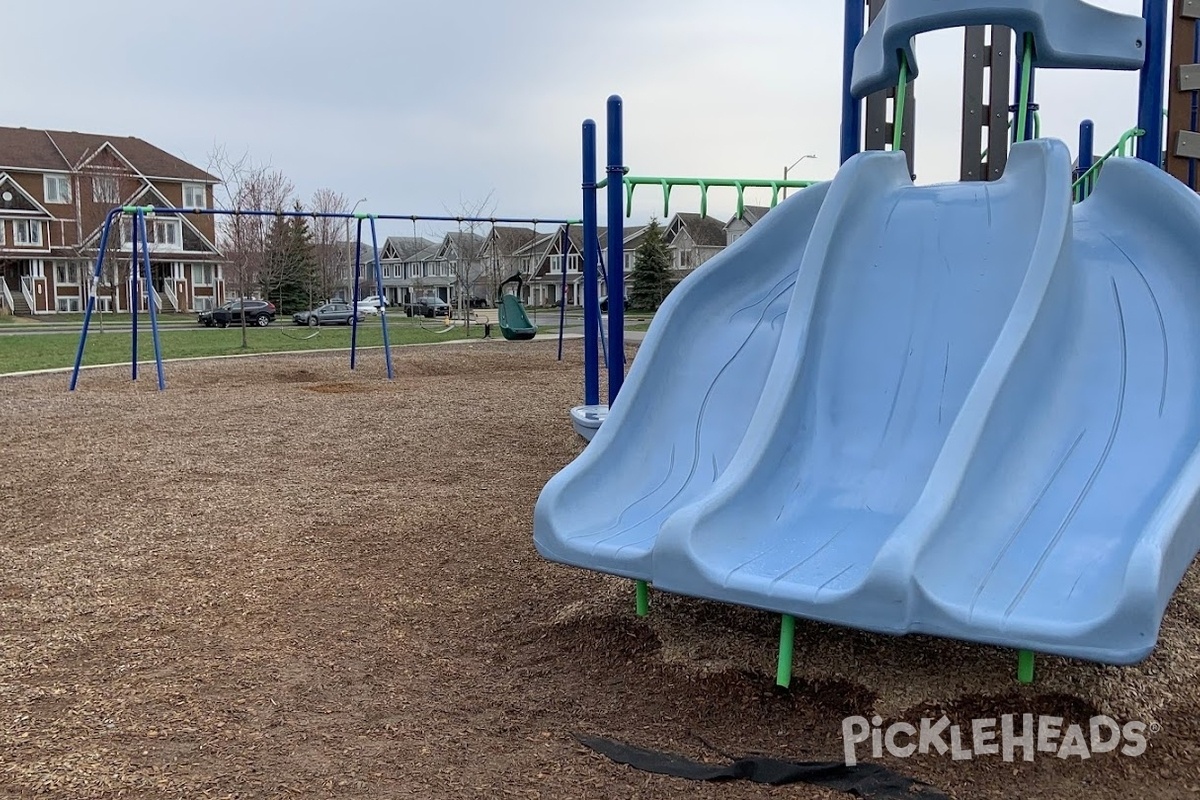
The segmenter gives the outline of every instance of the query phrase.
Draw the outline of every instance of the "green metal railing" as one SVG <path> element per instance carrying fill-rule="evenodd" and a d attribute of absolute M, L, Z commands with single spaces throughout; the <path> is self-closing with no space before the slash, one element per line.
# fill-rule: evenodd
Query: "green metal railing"
<path fill-rule="evenodd" d="M 1101 170 L 1106 161 L 1115 157 L 1130 157 L 1135 151 L 1137 139 L 1146 134 L 1144 130 L 1137 128 L 1133 128 L 1123 134 L 1117 144 L 1100 158 L 1073 183 L 1072 188 L 1074 202 L 1080 202 L 1087 198 L 1092 193 Z"/>
<path fill-rule="evenodd" d="M 813 185 L 815 181 L 762 179 L 656 177 L 650 176 L 624 176 L 623 180 L 625 188 L 626 202 L 626 217 L 632 216 L 632 200 L 637 186 L 648 185 L 660 186 L 663 194 L 663 217 L 670 217 L 669 205 L 671 192 L 674 187 L 692 187 L 700 189 L 700 215 L 706 215 L 708 189 L 716 187 L 736 188 L 737 192 L 736 216 L 739 220 L 743 215 L 745 206 L 744 193 L 746 189 L 759 188 L 770 188 L 772 192 L 770 207 L 778 205 L 780 189 L 803 189 Z M 607 178 L 597 183 L 597 188 L 605 188 L 608 183 Z"/>

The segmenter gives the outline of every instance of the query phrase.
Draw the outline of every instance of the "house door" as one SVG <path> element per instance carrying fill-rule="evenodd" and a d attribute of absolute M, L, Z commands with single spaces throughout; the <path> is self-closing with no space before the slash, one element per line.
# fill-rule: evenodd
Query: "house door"
<path fill-rule="evenodd" d="M 19 291 L 21 270 L 17 262 L 9 261 L 0 262 L 0 276 L 10 291 Z"/>
<path fill-rule="evenodd" d="M 161 263 L 151 262 L 151 278 L 154 289 L 161 294 L 164 290 L 166 283 L 171 277 L 171 265 Z"/>

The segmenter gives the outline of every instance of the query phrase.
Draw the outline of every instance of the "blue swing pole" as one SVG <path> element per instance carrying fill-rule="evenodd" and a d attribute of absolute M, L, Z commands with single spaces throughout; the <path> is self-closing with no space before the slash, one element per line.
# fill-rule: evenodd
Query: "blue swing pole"
<path fill-rule="evenodd" d="M 355 370 L 357 361 L 356 354 L 358 323 L 358 306 L 360 298 L 361 256 L 362 224 L 363 219 L 360 215 L 357 219 L 357 228 L 355 244 L 355 263 L 352 293 L 351 338 L 350 369 Z"/>
<path fill-rule="evenodd" d="M 599 247 L 597 218 L 596 123 L 589 118 L 583 124 L 583 173 L 582 177 L 584 257 L 583 269 L 584 291 L 584 401 L 586 405 L 594 406 L 599 404 L 599 344 L 597 333 L 603 334 L 599 310 L 598 271 Z"/>
<path fill-rule="evenodd" d="M 131 267 L 129 285 L 129 294 L 131 317 L 131 333 L 132 345 L 131 368 L 131 380 L 136 382 L 138 375 L 138 322 L 140 299 L 140 291 L 138 277 L 138 259 L 139 229 L 135 219 L 131 223 Z M 135 211 L 135 216 L 141 211 Z"/>
<path fill-rule="evenodd" d="M 165 380 L 156 309 L 153 294 L 153 286 L 150 257 L 148 249 L 144 244 L 141 251 L 141 264 L 143 271 L 143 277 L 147 290 L 148 308 L 156 367 L 158 388 L 160 392 L 165 390 Z M 144 211 L 138 210 L 135 220 L 139 230 L 139 238 L 143 243 L 148 242 L 148 236 Z"/>
<path fill-rule="evenodd" d="M 104 258 L 113 221 L 122 211 L 118 208 L 110 211 L 106 217 L 100 237 L 99 250 L 91 278 L 88 300 L 69 386 L 69 391 L 75 391 L 77 384 L 91 318 L 94 312 L 95 306 L 96 291 L 102 274 Z"/>
<path fill-rule="evenodd" d="M 609 316 L 608 391 L 610 408 L 615 402 L 624 380 L 624 277 L 623 272 L 624 214 L 623 117 L 622 99 L 617 95 L 611 95 L 607 103 L 607 195 L 609 264 L 614 266 L 609 272 Z"/>
<path fill-rule="evenodd" d="M 561 272 L 560 310 L 558 352 L 557 360 L 561 361 L 563 357 L 567 280 L 567 266 L 570 245 L 569 232 L 569 225 L 564 225 L 560 245 L 561 259 L 560 263 Z"/>
<path fill-rule="evenodd" d="M 380 299 L 380 319 L 381 323 L 387 376 L 390 381 L 394 379 L 393 363 L 391 355 L 382 277 L 382 272 L 379 253 L 375 216 L 368 217 L 373 251 L 373 260 L 377 295 Z"/>

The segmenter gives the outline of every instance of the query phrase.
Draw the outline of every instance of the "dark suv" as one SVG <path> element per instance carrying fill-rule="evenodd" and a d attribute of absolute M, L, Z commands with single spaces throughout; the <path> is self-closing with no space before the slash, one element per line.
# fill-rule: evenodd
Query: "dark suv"
<path fill-rule="evenodd" d="M 258 300 L 232 300 L 215 309 L 198 313 L 198 323 L 211 327 L 215 326 L 224 328 L 230 325 L 241 325 L 243 316 L 247 324 L 252 324 L 264 328 L 276 319 L 276 306 L 268 301 Z"/>
<path fill-rule="evenodd" d="M 437 316 L 445 316 L 449 314 L 449 304 L 437 297 L 419 297 L 411 303 L 406 304 L 405 311 L 407 317 L 419 316 L 430 318 Z"/>

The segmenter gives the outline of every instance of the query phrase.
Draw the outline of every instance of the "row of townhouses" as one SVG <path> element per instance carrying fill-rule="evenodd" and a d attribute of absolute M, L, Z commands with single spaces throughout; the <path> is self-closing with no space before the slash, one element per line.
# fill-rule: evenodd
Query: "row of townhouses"
<path fill-rule="evenodd" d="M 212 208 L 217 177 L 140 139 L 24 128 L 0 128 L 0 309 L 19 315 L 77 312 L 85 307 L 105 216 L 113 206 L 133 204 L 200 209 Z M 424 296 L 436 296 L 455 305 L 461 300 L 492 304 L 503 280 L 520 273 L 522 301 L 531 306 L 557 305 L 563 298 L 562 266 L 566 263 L 565 303 L 582 305 L 582 227 L 570 226 L 565 249 L 562 231 L 490 224 L 447 234 L 439 241 L 418 237 L 389 236 L 380 254 L 384 290 L 389 303 L 399 304 Z M 151 285 L 141 282 L 137 310 L 146 310 L 151 302 L 166 313 L 202 310 L 225 301 L 227 262 L 219 249 L 213 215 L 189 214 L 148 219 Z M 770 209 L 747 207 L 743 216 L 725 222 L 700 214 L 676 213 L 662 229 L 677 278 L 681 277 L 722 250 Z M 96 289 L 99 311 L 130 311 L 131 235 L 128 219 L 112 233 L 109 257 Z M 625 229 L 623 270 L 630 274 L 645 226 Z M 374 295 L 374 281 L 363 276 L 362 292 Z M 600 230 L 600 245 L 607 254 L 608 234 Z M 363 267 L 371 264 L 373 253 L 363 253 Z"/>
<path fill-rule="evenodd" d="M 35 314 L 79 311 L 83 307 L 105 217 L 110 208 L 122 204 L 210 208 L 216 177 L 138 138 L 22 128 L 0 128 L 0 306 L 14 314 Z M 206 214 L 154 218 L 147 223 L 152 278 L 150 287 L 142 286 L 141 309 L 152 301 L 165 311 L 186 311 L 221 302 L 224 291 L 213 217 Z M 130 233 L 127 219 L 109 246 L 127 257 L 110 259 L 97 287 L 97 304 L 101 310 L 129 311 Z"/>
<path fill-rule="evenodd" d="M 530 227 L 492 225 L 480 231 L 447 233 L 440 242 L 418 237 L 388 237 L 380 255 L 384 291 L 389 304 L 404 303 L 421 296 L 434 296 L 456 304 L 459 287 L 470 287 L 471 300 L 493 303 L 501 282 L 516 274 L 522 275 L 522 301 L 529 306 L 559 305 L 563 292 L 563 258 L 566 265 L 565 301 L 570 306 L 583 305 L 582 255 L 584 246 L 582 226 L 568 228 L 565 254 L 563 228 L 540 232 Z M 714 218 L 693 213 L 675 213 L 662 227 L 663 238 L 671 257 L 674 275 L 678 280 L 728 246 L 771 209 L 748 205 L 740 218 L 735 217 L 724 223 Z M 634 269 L 637 250 L 645 237 L 648 225 L 624 230 L 623 269 L 627 277 Z M 602 259 L 608 252 L 608 231 L 602 227 L 599 232 Z M 364 291 L 374 293 L 369 285 L 364 284 Z M 516 292 L 516 285 L 504 289 Z M 626 293 L 631 281 L 626 280 Z"/>

